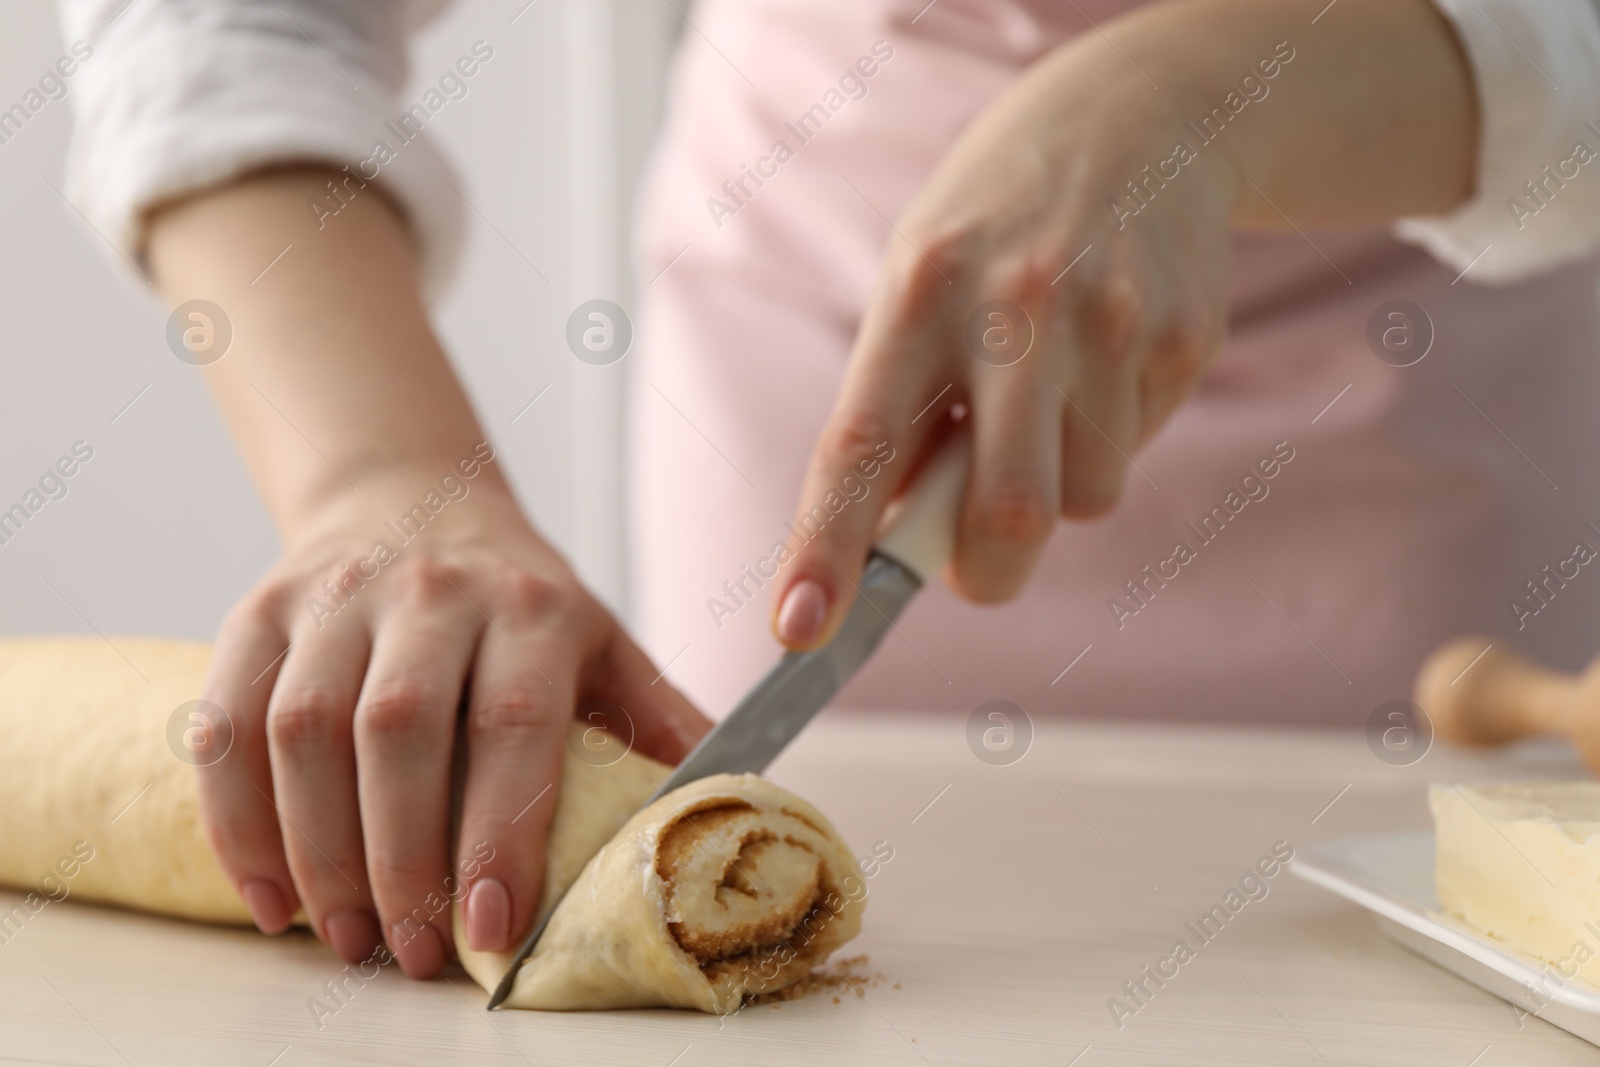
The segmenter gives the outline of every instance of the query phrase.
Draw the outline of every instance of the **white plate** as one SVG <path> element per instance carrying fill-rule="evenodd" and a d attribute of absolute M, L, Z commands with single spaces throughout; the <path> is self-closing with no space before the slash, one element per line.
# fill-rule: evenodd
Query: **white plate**
<path fill-rule="evenodd" d="M 1594 1044 L 1600 1045 L 1600 990 L 1580 980 L 1563 977 L 1556 969 L 1474 930 L 1440 912 L 1433 879 L 1434 841 L 1431 831 L 1373 836 L 1325 843 L 1302 852 L 1290 866 L 1295 874 L 1373 911 L 1381 930 L 1398 944 L 1515 1005 Z"/>

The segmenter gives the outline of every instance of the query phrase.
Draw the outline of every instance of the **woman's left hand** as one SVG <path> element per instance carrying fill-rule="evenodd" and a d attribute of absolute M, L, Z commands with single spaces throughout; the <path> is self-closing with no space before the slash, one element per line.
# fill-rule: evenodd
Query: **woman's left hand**
<path fill-rule="evenodd" d="M 840 395 L 812 457 L 798 514 L 804 516 L 888 450 L 898 459 L 888 484 L 903 484 L 909 468 L 958 402 L 967 408 L 975 450 L 950 575 L 957 592 L 980 603 L 1008 599 L 1021 589 L 1059 515 L 1087 518 L 1103 514 L 1118 501 L 1129 454 L 1166 421 L 1218 354 L 1223 334 L 1234 174 L 1220 157 L 1201 152 L 1183 164 L 1173 158 L 1179 117 L 1099 39 L 1068 45 L 1032 69 L 967 129 L 904 214 L 863 320 Z M 795 648 L 822 643 L 838 624 L 889 493 L 872 494 L 831 517 L 819 537 L 800 547 L 775 624 L 779 638 Z M 1123 183 L 1145 181 L 1143 209 Z"/>
<path fill-rule="evenodd" d="M 830 638 L 848 610 L 855 582 L 894 486 L 902 486 L 957 403 L 967 409 L 975 452 L 947 578 L 959 594 L 979 602 L 1004 601 L 1020 591 L 1059 516 L 1091 519 L 1117 503 L 1131 454 L 1160 428 L 1218 357 L 1226 326 L 1230 231 L 1235 224 L 1283 228 L 1278 204 L 1307 225 L 1369 223 L 1450 206 L 1470 191 L 1475 117 L 1470 74 L 1451 31 L 1430 0 L 1349 0 L 1315 27 L 1313 10 L 1275 0 L 1190 0 L 1148 6 L 1097 33 L 1087 31 L 1040 60 L 971 123 L 897 222 L 836 403 L 814 449 L 796 514 L 797 528 L 822 531 L 800 546 L 775 600 L 774 632 L 790 648 L 816 647 Z M 860 476 L 893 456 L 885 491 L 858 497 Z M 1205 140 L 1192 127 L 1216 108 L 1229 120 Z M 836 513 L 824 503 L 853 499 Z"/>

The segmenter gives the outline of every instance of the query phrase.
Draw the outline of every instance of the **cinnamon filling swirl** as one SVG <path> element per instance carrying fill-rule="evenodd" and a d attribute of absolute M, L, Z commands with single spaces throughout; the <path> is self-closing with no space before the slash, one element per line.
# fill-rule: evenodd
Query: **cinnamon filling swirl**
<path fill-rule="evenodd" d="M 817 833 L 809 822 L 789 812 L 759 811 L 749 804 L 719 802 L 686 813 L 662 831 L 655 866 L 666 890 L 668 930 L 679 946 L 699 963 L 702 971 L 713 981 L 752 971 L 751 964 L 770 959 L 768 979 L 807 966 L 833 938 L 819 938 L 838 909 L 838 893 L 830 866 L 807 839 Z M 751 985 L 762 976 L 751 972 L 743 984 Z"/>

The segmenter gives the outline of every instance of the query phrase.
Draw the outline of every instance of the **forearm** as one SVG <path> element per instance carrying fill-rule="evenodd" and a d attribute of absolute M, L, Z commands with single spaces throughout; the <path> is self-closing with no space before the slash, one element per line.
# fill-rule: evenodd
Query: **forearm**
<path fill-rule="evenodd" d="M 1128 60 L 1149 75 L 1168 102 L 1175 137 L 1189 145 L 1202 165 L 1226 164 L 1239 181 L 1234 220 L 1240 227 L 1267 228 L 1374 225 L 1410 215 L 1441 214 L 1469 198 L 1473 187 L 1478 120 L 1471 67 L 1451 27 L 1430 0 L 1341 0 L 1325 10 L 1325 0 L 1182 0 L 1148 7 L 1107 29 Z"/>
<path fill-rule="evenodd" d="M 203 297 L 224 309 L 234 335 L 226 356 L 204 371 L 263 497 L 286 540 L 294 540 L 327 503 L 355 487 L 379 489 L 413 471 L 433 481 L 484 438 L 482 431 L 428 323 L 418 292 L 414 250 L 396 209 L 371 185 L 356 191 L 336 216 L 318 219 L 307 203 L 330 203 L 326 181 L 337 174 L 310 168 L 263 173 L 162 209 L 150 221 L 149 250 L 155 284 L 172 304 Z M 479 485 L 504 486 L 496 467 L 485 466 Z"/>

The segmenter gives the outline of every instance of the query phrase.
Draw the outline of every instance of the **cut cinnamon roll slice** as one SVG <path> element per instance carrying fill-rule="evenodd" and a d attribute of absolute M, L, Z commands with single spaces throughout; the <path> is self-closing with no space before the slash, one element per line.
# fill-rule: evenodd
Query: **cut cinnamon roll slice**
<path fill-rule="evenodd" d="M 658 800 L 632 817 L 585 867 L 559 906 L 534 952 L 520 970 L 506 1006 L 550 1010 L 671 1006 L 717 1013 L 734 1012 L 748 996 L 774 992 L 801 980 L 858 932 L 867 888 L 849 851 L 827 820 L 806 802 L 754 775 L 720 775 L 694 782 Z M 462 961 L 484 988 L 492 988 L 503 970 L 492 967 L 499 957 L 465 952 Z"/>

